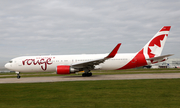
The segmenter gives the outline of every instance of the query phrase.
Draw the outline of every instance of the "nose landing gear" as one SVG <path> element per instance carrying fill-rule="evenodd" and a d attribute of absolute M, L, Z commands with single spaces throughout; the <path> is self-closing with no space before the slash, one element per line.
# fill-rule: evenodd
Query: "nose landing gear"
<path fill-rule="evenodd" d="M 20 79 L 21 75 L 20 77 L 20 72 L 15 72 L 17 75 L 17 79 Z"/>

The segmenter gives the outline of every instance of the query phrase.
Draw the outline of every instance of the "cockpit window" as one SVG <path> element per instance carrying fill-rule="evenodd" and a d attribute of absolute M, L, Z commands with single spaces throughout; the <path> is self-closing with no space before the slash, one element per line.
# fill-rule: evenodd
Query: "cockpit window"
<path fill-rule="evenodd" d="M 12 63 L 14 61 L 9 61 L 9 63 Z"/>

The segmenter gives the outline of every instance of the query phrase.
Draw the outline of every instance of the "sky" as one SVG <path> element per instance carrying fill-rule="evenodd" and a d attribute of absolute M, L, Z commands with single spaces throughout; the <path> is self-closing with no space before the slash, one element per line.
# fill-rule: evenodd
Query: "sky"
<path fill-rule="evenodd" d="M 133 53 L 139 51 L 160 29 L 164 26 L 172 26 L 162 54 L 176 54 L 169 58 L 180 58 L 180 1 L 178 0 L 1 0 L 0 3 L 0 67 L 4 66 L 4 64 L 13 58 L 21 56 L 40 55 L 48 55 L 81 54 L 109 53 L 118 43 L 122 43 L 118 53 Z"/>

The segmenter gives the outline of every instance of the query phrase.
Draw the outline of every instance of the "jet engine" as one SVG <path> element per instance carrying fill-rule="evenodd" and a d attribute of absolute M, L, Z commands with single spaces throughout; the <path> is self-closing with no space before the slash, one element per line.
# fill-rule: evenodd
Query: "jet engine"
<path fill-rule="evenodd" d="M 72 66 L 66 65 L 58 65 L 56 69 L 56 73 L 59 74 L 68 74 L 78 72 L 80 70 L 70 67 Z"/>

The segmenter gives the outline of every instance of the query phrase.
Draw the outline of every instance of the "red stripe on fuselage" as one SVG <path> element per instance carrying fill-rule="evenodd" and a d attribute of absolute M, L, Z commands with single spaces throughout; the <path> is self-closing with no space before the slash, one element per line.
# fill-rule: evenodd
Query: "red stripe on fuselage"
<path fill-rule="evenodd" d="M 140 50 L 137 55 L 127 64 L 121 68 L 120 68 L 116 70 L 129 69 L 134 68 L 147 65 L 147 63 L 145 59 L 145 57 L 143 53 L 144 48 L 143 50 L 142 48 L 141 52 Z"/>

